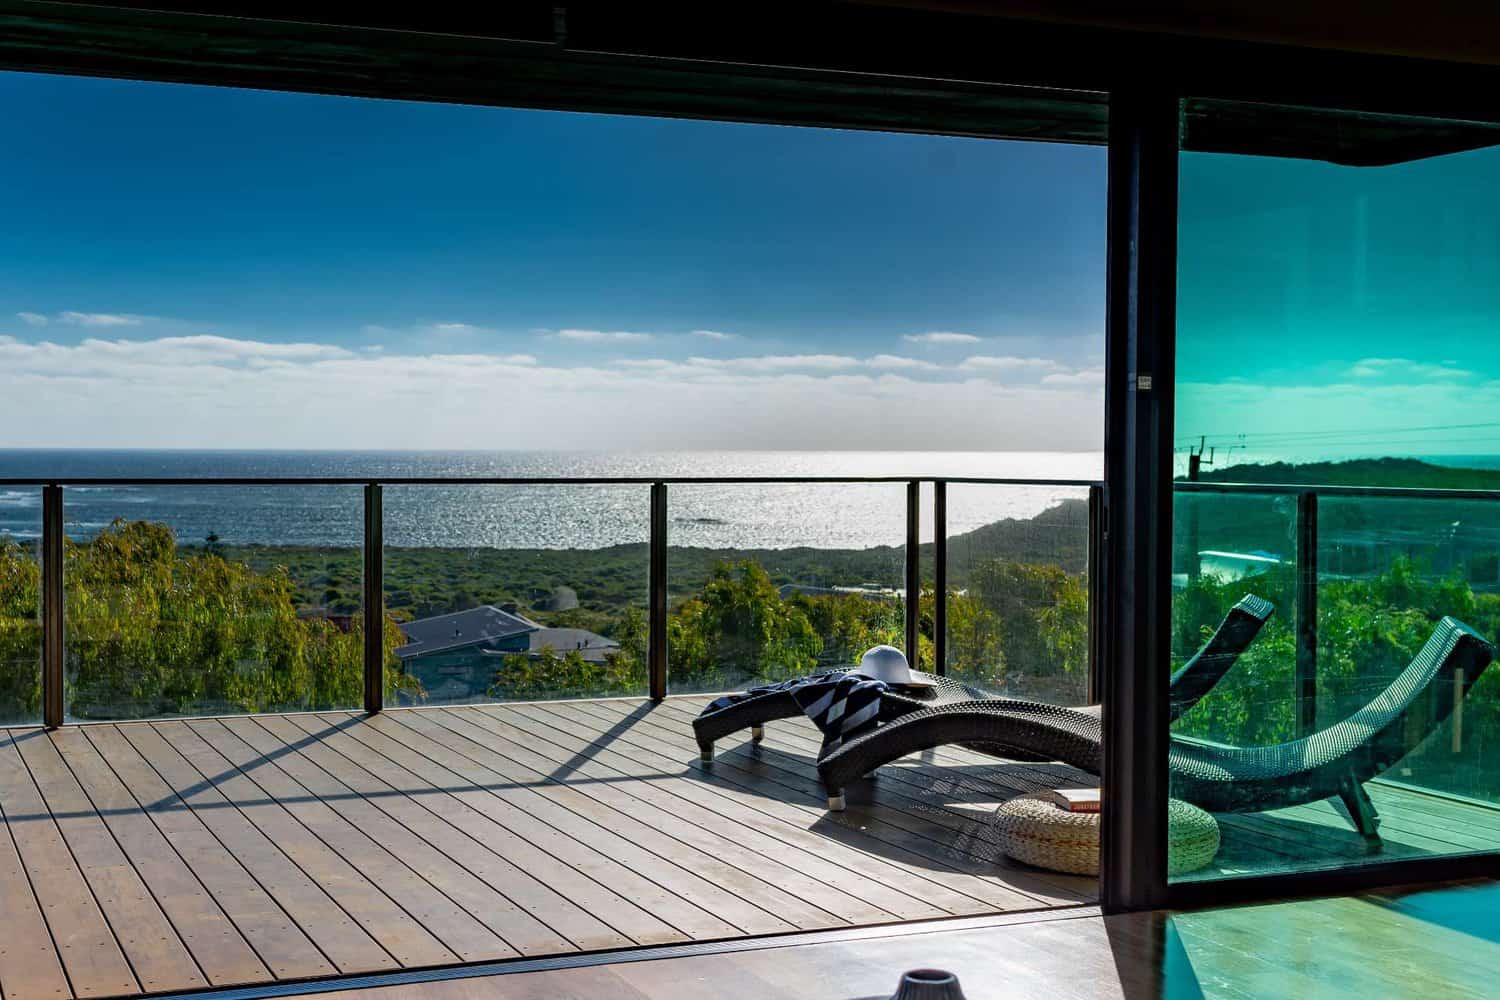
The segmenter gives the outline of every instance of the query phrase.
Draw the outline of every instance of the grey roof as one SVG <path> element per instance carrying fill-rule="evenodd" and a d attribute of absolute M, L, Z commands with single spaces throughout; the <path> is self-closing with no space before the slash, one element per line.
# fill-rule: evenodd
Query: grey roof
<path fill-rule="evenodd" d="M 540 630 L 540 625 L 520 615 L 506 612 L 489 604 L 472 609 L 399 624 L 400 629 L 409 641 L 395 651 L 397 656 L 403 658 L 429 654 Z"/>
<path fill-rule="evenodd" d="M 529 635 L 529 651 L 535 654 L 548 647 L 558 654 L 563 654 L 573 649 L 582 653 L 585 659 L 601 658 L 605 652 L 620 649 L 620 644 L 616 641 L 584 629 L 574 628 L 542 628 Z M 597 654 L 591 658 L 590 653 Z"/>

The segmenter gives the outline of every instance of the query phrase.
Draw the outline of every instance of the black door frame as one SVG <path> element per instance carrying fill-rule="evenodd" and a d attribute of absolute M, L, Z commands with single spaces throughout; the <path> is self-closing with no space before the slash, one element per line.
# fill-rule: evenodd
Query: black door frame
<path fill-rule="evenodd" d="M 1104 906 L 1113 911 L 1320 892 L 1493 873 L 1498 854 L 1408 860 L 1326 871 L 1169 885 L 1166 876 L 1166 670 L 1169 649 L 1178 117 L 1184 97 L 1255 101 L 1500 122 L 1494 67 L 1021 21 L 970 14 L 902 10 L 856 3 L 726 0 L 709 20 L 697 4 L 519 0 L 477 13 L 447 4 L 388 15 L 347 5 L 154 0 L 138 4 L 0 0 L 0 68 L 421 100 L 1101 143 L 1110 143 L 1106 411 L 1106 532 L 1102 573 L 1107 785 L 1101 884 Z"/>

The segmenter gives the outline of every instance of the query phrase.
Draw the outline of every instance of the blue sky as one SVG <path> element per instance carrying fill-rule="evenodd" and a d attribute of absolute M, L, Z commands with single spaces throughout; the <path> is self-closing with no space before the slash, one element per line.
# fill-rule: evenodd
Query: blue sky
<path fill-rule="evenodd" d="M 11 141 L 0 171 L 6 225 L 0 228 L 0 377 L 8 381 L 0 417 L 45 413 L 49 419 L 6 420 L 23 445 L 321 447 L 359 436 L 371 447 L 505 447 L 495 428 L 521 428 L 532 447 L 1096 449 L 1102 437 L 1104 150 L 1087 147 L 461 107 L 14 74 L 0 75 L 0 124 Z"/>

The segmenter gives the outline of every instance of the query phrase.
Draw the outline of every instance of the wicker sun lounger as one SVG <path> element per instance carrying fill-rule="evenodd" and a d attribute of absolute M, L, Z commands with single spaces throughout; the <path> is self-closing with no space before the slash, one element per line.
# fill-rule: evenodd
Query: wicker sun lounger
<path fill-rule="evenodd" d="M 1368 839 L 1378 843 L 1378 817 L 1363 785 L 1413 750 L 1452 713 L 1455 704 L 1494 658 L 1496 649 L 1469 626 L 1449 617 L 1442 619 L 1415 658 L 1379 695 L 1345 720 L 1302 739 L 1270 746 L 1236 747 L 1176 736 L 1170 742 L 1171 795 L 1213 812 L 1253 812 L 1293 806 L 1339 796 L 1357 829 Z M 1099 774 L 1102 751 L 1101 721 L 1095 714 L 1044 705 L 994 700 L 943 704 L 909 714 L 841 746 L 818 763 L 832 809 L 842 809 L 845 785 L 909 753 L 947 744 L 984 744 L 1003 752 L 1007 746 Z"/>
<path fill-rule="evenodd" d="M 1274 610 L 1272 603 L 1248 594 L 1231 609 L 1205 645 L 1171 678 L 1171 716 L 1174 720 L 1198 702 L 1227 673 L 1241 653 L 1249 646 Z M 802 712 L 792 695 L 785 691 L 774 691 L 742 699 L 717 710 L 706 710 L 692 722 L 703 761 L 712 761 L 715 741 L 749 727 L 754 741 L 759 743 L 766 722 L 800 716 Z M 947 677 L 919 673 L 936 686 L 918 695 L 886 691 L 882 697 L 881 714 L 882 724 L 920 710 L 944 704 L 979 701 L 992 698 L 987 693 Z M 1005 755 L 1018 760 L 1053 759 L 1026 754 L 1021 748 L 1009 747 Z M 1021 706 L 1029 703 L 1000 698 L 999 703 Z M 1074 711 L 1096 711 L 1086 707 Z"/>

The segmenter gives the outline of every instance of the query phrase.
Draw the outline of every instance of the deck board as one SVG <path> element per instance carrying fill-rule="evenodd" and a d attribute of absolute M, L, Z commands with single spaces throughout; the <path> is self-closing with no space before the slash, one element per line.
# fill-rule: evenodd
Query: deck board
<path fill-rule="evenodd" d="M 175 796 L 253 876 L 339 972 L 386 970 L 397 968 L 397 963 L 339 903 L 215 786 L 163 739 L 155 724 L 134 724 L 118 727 L 120 733 L 169 786 Z"/>
<path fill-rule="evenodd" d="M 93 725 L 56 731 L 0 729 L 0 924 L 0 996 L 6 999 L 116 996 L 489 960 L 1050 908 L 1092 902 L 1094 881 L 1011 863 L 999 850 L 990 823 L 996 803 L 1039 788 L 1092 783 L 1092 777 L 1058 764 L 1007 762 L 953 746 L 911 756 L 850 789 L 847 813 L 828 813 L 814 764 L 820 737 L 805 719 L 779 720 L 756 745 L 745 734 L 722 740 L 712 764 L 702 763 L 689 724 L 707 697 L 681 697 L 657 705 L 625 699 L 394 710 L 374 717 L 348 712 Z M 1326 802 L 1260 814 L 1220 817 L 1223 846 L 1207 876 L 1362 860 L 1370 851 L 1336 805 Z M 1375 781 L 1369 789 L 1383 817 L 1381 858 L 1500 847 L 1500 811 Z"/>
<path fill-rule="evenodd" d="M 337 971 L 309 937 L 203 821 L 181 803 L 174 791 L 114 726 L 89 726 L 79 730 L 91 743 L 130 794 L 141 814 L 153 823 L 173 849 L 192 870 L 214 901 L 221 907 L 273 976 L 280 978 L 301 978 L 328 975 Z M 129 809 L 128 803 L 120 802 L 119 809 Z"/>
<path fill-rule="evenodd" d="M 80 997 L 95 997 L 138 991 L 136 978 L 101 907 L 25 765 L 15 744 L 45 738 L 32 731 L 9 736 L 0 746 L 0 806 L 39 902 L 74 993 Z M 7 992 L 16 988 L 6 983 Z"/>

